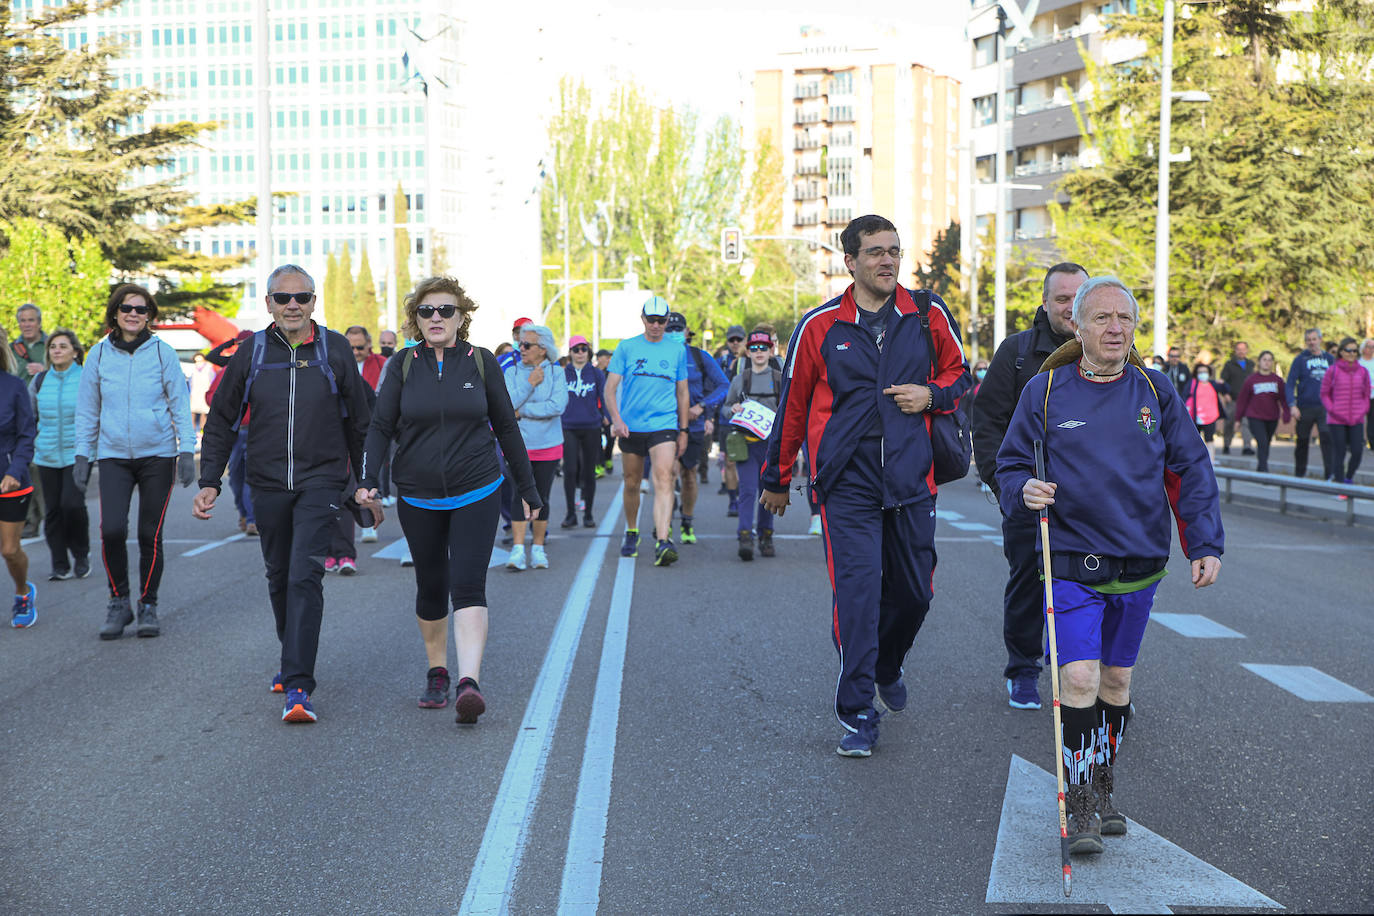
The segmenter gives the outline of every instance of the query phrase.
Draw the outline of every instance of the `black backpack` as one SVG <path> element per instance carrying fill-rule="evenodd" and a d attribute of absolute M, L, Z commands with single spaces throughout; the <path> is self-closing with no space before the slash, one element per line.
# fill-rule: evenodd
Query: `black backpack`
<path fill-rule="evenodd" d="M 930 432 L 935 482 L 937 486 L 963 478 L 968 474 L 972 457 L 971 428 L 965 412 L 957 403 L 952 413 L 931 413 L 930 418 Z M 936 352 L 929 321 L 931 295 L 929 290 L 916 291 L 915 300 L 929 352 L 930 364 L 927 384 L 935 374 Z M 956 333 L 951 327 L 951 333 Z"/>

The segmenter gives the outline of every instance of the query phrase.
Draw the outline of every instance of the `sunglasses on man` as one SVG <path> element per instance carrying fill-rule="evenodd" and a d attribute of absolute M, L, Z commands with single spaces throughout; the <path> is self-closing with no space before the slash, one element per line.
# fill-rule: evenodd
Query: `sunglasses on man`
<path fill-rule="evenodd" d="M 647 322 L 658 325 L 666 325 L 668 320 L 666 316 L 644 316 L 644 318 Z"/>
<path fill-rule="evenodd" d="M 436 306 L 432 305 L 425 305 L 417 307 L 417 315 L 422 318 L 429 319 L 433 317 L 437 311 L 441 318 L 446 319 L 452 318 L 457 310 L 457 306 L 450 304 Z"/>
<path fill-rule="evenodd" d="M 118 307 L 118 311 L 124 314 L 134 313 L 140 315 L 146 315 L 150 310 L 148 306 L 142 305 L 120 304 Z"/>
<path fill-rule="evenodd" d="M 309 303 L 316 297 L 314 292 L 287 293 L 283 292 L 276 292 L 270 294 L 275 303 L 279 305 L 286 305 L 293 299 L 298 303 L 304 305 Z"/>

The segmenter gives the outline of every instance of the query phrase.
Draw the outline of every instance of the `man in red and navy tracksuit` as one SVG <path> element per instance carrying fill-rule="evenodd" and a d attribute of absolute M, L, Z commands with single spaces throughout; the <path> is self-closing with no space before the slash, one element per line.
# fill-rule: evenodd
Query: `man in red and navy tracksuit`
<path fill-rule="evenodd" d="M 832 592 L 832 634 L 841 660 L 834 710 L 847 732 L 836 751 L 843 756 L 869 757 L 878 734 L 874 689 L 889 711 L 898 712 L 907 704 L 901 666 L 930 606 L 934 565 L 935 489 L 929 414 L 954 411 L 957 399 L 971 384 L 957 327 L 939 298 L 930 294 L 929 323 L 933 354 L 923 329 L 916 296 L 896 283 L 902 253 L 896 227 L 884 217 L 869 214 L 851 222 L 840 238 L 854 282 L 843 295 L 808 313 L 794 330 L 785 367 L 781 400 L 761 474 L 762 504 L 780 516 L 789 502 L 792 469 L 798 450 L 806 443 L 811 488 L 820 506 Z"/>

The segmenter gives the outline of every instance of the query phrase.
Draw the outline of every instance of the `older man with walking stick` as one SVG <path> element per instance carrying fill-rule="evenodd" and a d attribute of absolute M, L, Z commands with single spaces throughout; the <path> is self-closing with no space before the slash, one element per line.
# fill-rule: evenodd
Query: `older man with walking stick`
<path fill-rule="evenodd" d="M 1114 808 L 1115 766 L 1130 715 L 1130 683 L 1156 590 L 1170 555 L 1170 507 L 1177 517 L 1183 551 L 1190 561 L 1192 582 L 1199 589 L 1217 581 L 1224 544 L 1217 485 L 1208 454 L 1178 393 L 1162 373 L 1144 368 L 1132 346 L 1139 308 L 1129 290 L 1115 277 L 1095 277 L 1081 285 L 1072 309 L 1077 338 L 1058 349 L 1025 387 L 998 456 L 997 480 L 1004 514 L 1046 511 L 1052 532 L 1048 574 L 1053 577 L 1061 710 L 1060 743 L 1067 780 L 1068 846 L 1073 855 L 1102 852 L 1102 834 L 1125 834 L 1127 820 Z M 1036 473 L 1035 441 L 1043 439 L 1046 470 Z"/>

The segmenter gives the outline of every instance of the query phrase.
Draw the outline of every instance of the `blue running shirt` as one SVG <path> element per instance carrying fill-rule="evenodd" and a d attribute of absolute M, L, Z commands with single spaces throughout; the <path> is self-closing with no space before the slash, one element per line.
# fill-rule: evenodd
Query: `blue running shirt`
<path fill-rule="evenodd" d="M 678 429 L 676 382 L 688 378 L 686 345 L 665 339 L 655 343 L 640 335 L 622 341 L 614 351 L 607 372 L 620 375 L 622 380 L 616 393 L 620 416 L 631 432 L 642 433 Z"/>

